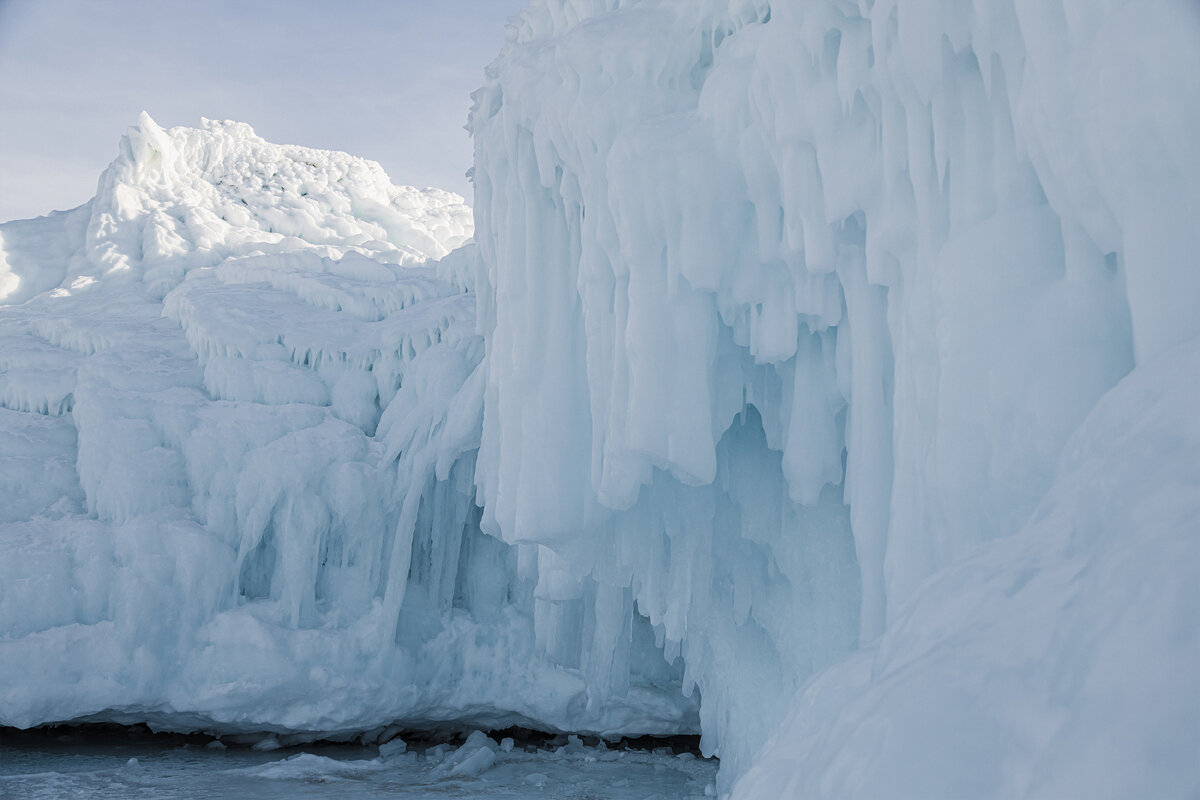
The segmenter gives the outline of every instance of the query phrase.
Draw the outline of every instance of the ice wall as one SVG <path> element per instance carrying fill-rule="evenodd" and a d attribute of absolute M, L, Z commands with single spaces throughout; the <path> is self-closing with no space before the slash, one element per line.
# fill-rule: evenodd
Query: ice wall
<path fill-rule="evenodd" d="M 0 546 L 0 724 L 23 726 L 70 720 L 144 721 L 174 730 L 275 731 L 300 737 L 378 735 L 388 726 L 535 726 L 607 733 L 653 733 L 695 729 L 695 702 L 678 693 L 679 669 L 666 662 L 643 618 L 626 618 L 622 683 L 599 679 L 567 648 L 551 657 L 535 640 L 537 559 L 480 532 L 472 478 L 482 414 L 482 339 L 475 333 L 474 254 L 470 209 L 452 193 L 393 185 L 377 164 L 343 154 L 266 143 L 243 124 L 205 122 L 201 128 L 163 130 L 145 114 L 121 141 L 121 153 L 101 178 L 96 199 L 74 211 L 0 227 Z M 593 617 L 580 603 L 561 619 L 581 631 Z"/>
<path fill-rule="evenodd" d="M 510 24 L 509 37 L 473 107 L 479 311 L 487 352 L 483 430 L 476 474 L 484 530 L 515 543 L 541 543 L 558 555 L 539 572 L 539 591 L 590 602 L 570 581 L 588 574 L 605 586 L 631 587 L 635 603 L 686 662 L 685 687 L 700 685 L 705 746 L 722 756 L 725 780 L 744 772 L 798 685 L 854 647 L 890 633 L 927 578 L 988 542 L 1019 532 L 1051 485 L 1066 442 L 1098 400 L 1127 373 L 1199 333 L 1200 153 L 1191 139 L 1200 117 L 1200 15 L 1194 3 L 1075 0 L 968 2 L 701 0 L 537 0 Z M 879 774 L 899 796 L 955 795 L 952 783 L 923 785 Z M 951 669 L 927 673 L 963 687 L 962 704 L 987 688 Z M 1062 611 L 1063 628 L 1080 635 L 1108 611 L 1099 604 L 1085 625 Z M 1118 726 L 1126 710 L 1116 695 L 1094 715 Z M 948 712 L 921 721 L 949 732 L 956 723 Z M 1016 692 L 1039 710 L 1055 701 L 1046 694 Z M 1177 691 L 1196 690 L 1182 671 L 1168 670 Z M 1174 660 L 1163 639 L 1147 660 Z M 1017 731 L 1013 738 L 1034 753 L 1039 742 Z M 1197 525 L 1193 510 L 1168 524 Z M 1023 561 L 1014 555 L 1003 568 L 1019 574 Z M 786 741 L 771 756 L 788 764 Z M 982 638 L 1001 654 L 1002 637 Z M 1132 771 L 1152 768 L 1149 754 Z"/>

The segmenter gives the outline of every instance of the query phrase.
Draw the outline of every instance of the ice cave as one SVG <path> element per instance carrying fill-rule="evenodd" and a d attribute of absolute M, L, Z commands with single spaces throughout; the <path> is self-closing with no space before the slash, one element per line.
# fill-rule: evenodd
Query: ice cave
<path fill-rule="evenodd" d="M 527 730 L 563 758 L 654 766 L 614 746 L 622 738 L 698 736 L 699 755 L 653 750 L 681 770 L 682 795 L 733 798 L 1193 798 L 1200 791 L 1200 7 L 1189 0 L 536 0 L 509 22 L 505 44 L 471 101 L 474 198 L 395 184 L 377 163 L 343 153 L 269 143 L 240 121 L 162 128 L 145 112 L 123 135 L 91 201 L 73 210 L 0 224 L 0 721 L 10 742 L 50 724 L 134 726 L 262 751 L 320 740 L 380 748 L 369 763 L 304 754 L 242 772 L 375 781 L 416 752 L 394 737 L 401 731 L 452 731 L 467 737 L 429 763 L 430 774 L 467 781 L 508 769 L 537 795 L 548 767 L 502 731 Z M 29 776 L 2 774 L 0 795 L 48 797 Z"/>

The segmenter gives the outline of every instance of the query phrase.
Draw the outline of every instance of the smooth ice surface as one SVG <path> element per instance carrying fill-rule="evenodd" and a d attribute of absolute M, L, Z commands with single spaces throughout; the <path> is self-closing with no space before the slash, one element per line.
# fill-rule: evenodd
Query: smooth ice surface
<path fill-rule="evenodd" d="M 264 800 L 337 797 L 352 800 L 383 797 L 420 799 L 452 797 L 497 798 L 516 800 L 551 797 L 567 800 L 681 800 L 705 797 L 715 777 L 715 764 L 692 756 L 584 747 L 566 747 L 505 751 L 478 731 L 475 739 L 457 747 L 447 746 L 399 755 L 385 752 L 387 747 L 325 746 L 300 752 L 294 748 L 266 753 L 245 749 L 210 749 L 193 745 L 168 747 L 156 743 L 100 744 L 71 743 L 7 746 L 0 750 L 0 796 L 34 799 L 71 797 L 80 800 L 150 796 L 163 800 L 250 797 Z M 444 767 L 472 761 L 488 760 L 489 766 L 474 773 Z"/>
<path fill-rule="evenodd" d="M 93 201 L 75 211 L 1 226 L 5 298 L 0 310 L 0 714 L 0 724 L 23 726 L 72 719 L 144 721 L 166 728 L 333 736 L 376 735 L 392 724 L 522 724 L 599 733 L 662 733 L 695 730 L 695 701 L 678 693 L 678 671 L 663 659 L 644 620 L 637 623 L 639 646 L 626 646 L 621 688 L 567 650 L 550 655 L 535 641 L 536 569 L 519 571 L 517 550 L 479 532 L 471 473 L 481 420 L 483 340 L 474 331 L 474 250 L 468 243 L 472 215 L 460 197 L 393 185 L 377 164 L 346 155 L 266 143 L 243 124 L 207 122 L 200 128 L 162 130 L 145 114 L 123 139 Z M 561 622 L 582 629 L 588 616 L 580 605 Z"/>

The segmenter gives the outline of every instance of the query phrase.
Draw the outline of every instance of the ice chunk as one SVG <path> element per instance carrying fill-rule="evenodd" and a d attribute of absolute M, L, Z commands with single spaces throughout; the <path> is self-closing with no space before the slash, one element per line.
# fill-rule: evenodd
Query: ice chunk
<path fill-rule="evenodd" d="M 452 767 L 449 772 L 449 777 L 475 777 L 492 767 L 496 759 L 495 751 L 486 747 L 480 747 Z"/>
<path fill-rule="evenodd" d="M 243 774 L 271 780 L 302 780 L 309 781 L 343 777 L 359 777 L 365 774 L 385 768 L 376 762 L 339 760 L 311 753 L 301 753 L 285 759 L 260 766 L 241 770 Z"/>
<path fill-rule="evenodd" d="M 384 758 L 388 758 L 406 753 L 407 749 L 407 745 L 405 741 L 399 738 L 395 738 L 378 746 L 379 755 Z"/>
<path fill-rule="evenodd" d="M 428 779 L 433 781 L 449 778 L 474 777 L 489 769 L 494 765 L 499 747 L 486 733 L 477 730 L 472 732 L 461 746 L 438 764 L 429 774 Z"/>

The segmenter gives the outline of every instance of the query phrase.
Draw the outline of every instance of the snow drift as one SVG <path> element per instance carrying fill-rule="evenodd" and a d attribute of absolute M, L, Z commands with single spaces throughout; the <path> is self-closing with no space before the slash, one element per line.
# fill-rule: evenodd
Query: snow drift
<path fill-rule="evenodd" d="M 264 144 L 238 125 L 166 132 L 142 119 L 88 207 L 4 226 L 0 289 L 15 304 L 0 310 L 0 487 L 13 498 L 0 531 L 0 675 L 38 675 L 0 685 L 0 723 L 24 725 L 65 718 L 148 719 L 165 726 L 345 733 L 401 722 L 514 723 L 599 732 L 694 730 L 722 761 L 721 788 L 737 797 L 1190 796 L 1200 790 L 1200 642 L 1194 621 L 1200 521 L 1200 349 L 1200 154 L 1190 136 L 1200 122 L 1200 12 L 1186 0 L 991 1 L 537 0 L 518 17 L 474 104 L 475 244 L 447 253 L 472 232 L 465 208 L 449 194 L 393 188 L 368 161 Z"/>

